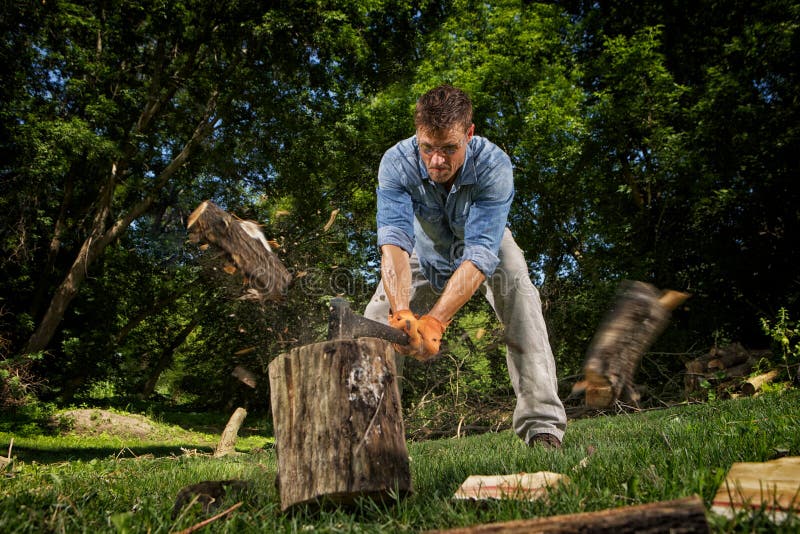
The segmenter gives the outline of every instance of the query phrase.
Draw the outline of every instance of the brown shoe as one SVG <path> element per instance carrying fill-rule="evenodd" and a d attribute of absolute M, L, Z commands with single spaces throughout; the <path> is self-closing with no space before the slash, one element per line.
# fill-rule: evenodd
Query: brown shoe
<path fill-rule="evenodd" d="M 561 442 L 555 435 L 548 433 L 540 433 L 532 436 L 529 441 L 527 446 L 532 447 L 537 445 L 540 445 L 546 449 L 559 449 L 563 446 Z"/>

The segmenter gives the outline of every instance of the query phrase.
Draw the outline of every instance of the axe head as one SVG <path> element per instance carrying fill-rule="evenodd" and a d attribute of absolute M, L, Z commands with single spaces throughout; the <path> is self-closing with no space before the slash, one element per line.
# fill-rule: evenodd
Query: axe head
<path fill-rule="evenodd" d="M 371 320 L 354 313 L 350 308 L 349 302 L 345 299 L 340 297 L 336 297 L 330 300 L 330 310 L 328 340 L 351 339 L 362 337 L 371 337 L 383 339 L 399 345 L 407 345 L 409 340 L 407 334 L 386 324 Z"/>

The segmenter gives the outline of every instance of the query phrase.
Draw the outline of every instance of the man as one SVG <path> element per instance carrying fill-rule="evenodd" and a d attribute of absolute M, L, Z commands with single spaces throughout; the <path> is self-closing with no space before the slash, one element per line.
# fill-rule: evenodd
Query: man
<path fill-rule="evenodd" d="M 559 449 L 566 425 L 566 416 L 557 392 L 556 370 L 537 291 L 529 279 L 526 260 L 505 224 L 514 193 L 512 168 L 509 156 L 487 139 L 474 135 L 471 100 L 464 92 L 447 84 L 428 91 L 417 101 L 415 116 L 416 135 L 395 145 L 385 153 L 380 164 L 377 209 L 378 243 L 381 250 L 381 282 L 363 315 L 387 323 L 405 331 L 412 342 L 396 349 L 424 362 L 439 353 L 441 338 L 454 315 L 480 289 L 505 327 L 508 369 L 517 399 L 513 422 L 516 434 L 531 446 L 536 444 Z M 402 370 L 402 356 L 398 356 L 398 368 Z"/>

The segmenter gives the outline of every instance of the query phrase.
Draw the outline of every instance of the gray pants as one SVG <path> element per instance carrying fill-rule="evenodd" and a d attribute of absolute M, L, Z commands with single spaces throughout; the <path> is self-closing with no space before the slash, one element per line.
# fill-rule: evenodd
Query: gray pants
<path fill-rule="evenodd" d="M 541 433 L 550 433 L 562 440 L 566 425 L 566 415 L 557 391 L 557 380 L 555 364 L 543 316 L 539 294 L 529 278 L 528 267 L 522 252 L 512 237 L 510 230 L 506 229 L 501 244 L 499 255 L 500 262 L 493 276 L 483 283 L 480 290 L 492 307 L 505 328 L 506 356 L 510 379 L 516 395 L 517 402 L 513 417 L 513 427 L 518 436 L 527 443 L 532 436 Z M 416 255 L 411 256 L 412 281 L 410 308 L 416 314 L 426 314 L 435 303 L 439 296 L 421 272 Z M 365 317 L 387 324 L 390 305 L 380 282 L 364 313 Z M 402 358 L 398 358 L 398 372 L 402 375 Z"/>

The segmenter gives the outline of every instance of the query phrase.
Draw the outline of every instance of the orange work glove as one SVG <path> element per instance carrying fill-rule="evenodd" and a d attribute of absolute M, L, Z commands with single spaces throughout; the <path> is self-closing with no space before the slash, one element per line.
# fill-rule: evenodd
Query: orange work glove
<path fill-rule="evenodd" d="M 406 309 L 389 314 L 389 325 L 405 332 L 409 336 L 409 341 L 408 345 L 402 346 L 397 344 L 393 344 L 394 348 L 399 352 L 406 355 L 411 354 L 419 350 L 421 346 L 421 340 L 418 331 L 418 318 L 410 310 Z"/>
<path fill-rule="evenodd" d="M 421 341 L 419 350 L 411 355 L 421 361 L 426 361 L 439 353 L 440 349 L 441 340 L 446 328 L 449 323 L 443 323 L 432 316 L 428 315 L 424 315 L 417 321 L 417 328 L 419 337 Z"/>

